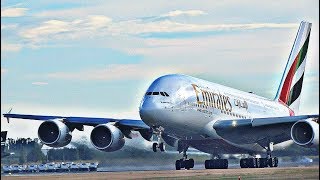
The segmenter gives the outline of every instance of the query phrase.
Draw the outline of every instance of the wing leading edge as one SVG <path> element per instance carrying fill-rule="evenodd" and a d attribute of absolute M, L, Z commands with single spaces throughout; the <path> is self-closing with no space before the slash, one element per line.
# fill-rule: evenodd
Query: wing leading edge
<path fill-rule="evenodd" d="M 44 121 L 45 121 L 57 119 L 62 119 L 63 121 L 64 122 L 82 125 L 95 126 L 100 124 L 104 124 L 112 122 L 116 123 L 116 125 L 121 126 L 125 126 L 131 129 L 138 130 L 145 129 L 149 129 L 151 128 L 142 121 L 143 120 L 129 119 L 123 119 L 105 118 L 85 117 L 77 117 L 69 116 L 71 117 L 63 116 L 55 116 L 39 115 L 19 114 L 15 114 L 7 113 L 2 115 L 9 120 L 9 118 L 35 120 Z"/>

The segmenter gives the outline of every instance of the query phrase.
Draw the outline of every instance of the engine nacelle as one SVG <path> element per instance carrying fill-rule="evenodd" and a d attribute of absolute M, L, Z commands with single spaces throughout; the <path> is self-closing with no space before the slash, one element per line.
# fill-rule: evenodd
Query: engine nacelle
<path fill-rule="evenodd" d="M 39 127 L 38 132 L 38 136 L 41 141 L 46 145 L 52 147 L 62 147 L 70 143 L 70 142 L 72 138 L 71 132 L 67 125 L 60 121 L 61 120 L 55 119 L 57 120 L 52 120 L 43 122 Z"/>
<path fill-rule="evenodd" d="M 91 142 L 93 146 L 97 149 L 102 151 L 109 152 L 115 151 L 120 149 L 124 146 L 125 142 L 124 136 L 120 129 L 111 124 L 103 124 L 96 126 L 92 131 L 90 137 Z"/>
<path fill-rule="evenodd" d="M 291 137 L 293 141 L 297 144 L 301 146 L 310 148 L 319 146 L 319 124 L 312 119 L 311 118 L 306 120 L 301 120 L 297 122 L 292 126 L 291 131 Z"/>

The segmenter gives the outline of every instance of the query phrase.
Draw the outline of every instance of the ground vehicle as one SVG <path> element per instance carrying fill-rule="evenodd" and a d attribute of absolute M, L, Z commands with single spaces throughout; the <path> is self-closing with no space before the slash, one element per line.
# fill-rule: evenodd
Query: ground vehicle
<path fill-rule="evenodd" d="M 11 172 L 14 173 L 18 173 L 19 171 L 19 165 L 11 165 L 12 169 L 11 167 Z"/>
<path fill-rule="evenodd" d="M 79 171 L 89 171 L 89 163 L 80 163 L 79 166 Z"/>
<path fill-rule="evenodd" d="M 47 164 L 39 164 L 38 166 L 39 172 L 45 172 L 49 169 L 48 168 Z"/>
<path fill-rule="evenodd" d="M 64 172 L 68 172 L 69 170 L 70 165 L 71 164 L 62 162 L 60 165 L 60 167 L 59 171 Z"/>
<path fill-rule="evenodd" d="M 72 163 L 70 167 L 70 171 L 79 171 L 79 165 L 76 163 Z"/>
<path fill-rule="evenodd" d="M 89 165 L 89 171 L 97 171 L 97 169 L 98 163 L 91 162 Z"/>
<path fill-rule="evenodd" d="M 26 172 L 37 172 L 38 170 L 38 166 L 35 164 L 29 164 L 28 166 L 27 164 Z"/>
<path fill-rule="evenodd" d="M 54 163 L 47 163 L 47 168 L 48 166 L 47 171 L 48 172 L 55 172 L 57 168 L 56 164 Z"/>
<path fill-rule="evenodd" d="M 4 173 L 10 173 L 12 169 L 13 168 L 9 165 L 4 165 L 2 168 Z"/>

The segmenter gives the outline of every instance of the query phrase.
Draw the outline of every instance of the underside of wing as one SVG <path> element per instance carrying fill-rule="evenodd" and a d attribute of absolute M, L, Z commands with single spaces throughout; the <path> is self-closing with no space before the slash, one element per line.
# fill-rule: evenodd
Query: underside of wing
<path fill-rule="evenodd" d="M 299 116 L 272 117 L 268 118 L 242 119 L 226 120 L 219 120 L 214 123 L 213 127 L 219 136 L 231 142 L 238 144 L 248 144 L 257 143 L 266 148 L 271 141 L 275 144 L 292 139 L 296 144 L 304 146 L 313 146 L 319 142 L 317 133 L 319 115 L 301 115 Z"/>

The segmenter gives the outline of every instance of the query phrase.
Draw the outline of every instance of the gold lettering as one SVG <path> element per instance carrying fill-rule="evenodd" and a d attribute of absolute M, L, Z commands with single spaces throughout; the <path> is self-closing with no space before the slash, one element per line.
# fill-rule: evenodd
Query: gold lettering
<path fill-rule="evenodd" d="M 232 106 L 230 100 L 229 96 L 228 98 L 227 96 L 227 101 L 230 107 L 229 109 L 230 113 L 232 110 Z"/>
<path fill-rule="evenodd" d="M 196 89 L 199 88 L 197 85 L 193 84 L 192 85 L 196 94 L 197 102 L 198 104 L 202 104 L 204 103 L 200 101 L 198 93 L 199 95 L 200 92 Z"/>

